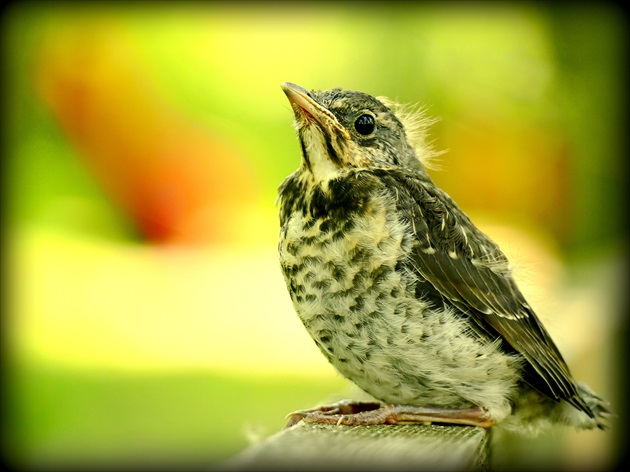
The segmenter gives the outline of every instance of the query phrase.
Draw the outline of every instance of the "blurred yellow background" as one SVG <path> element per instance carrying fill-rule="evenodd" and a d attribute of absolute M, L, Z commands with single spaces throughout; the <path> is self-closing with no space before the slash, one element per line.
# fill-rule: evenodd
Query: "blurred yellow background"
<path fill-rule="evenodd" d="M 13 463 L 30 467 L 191 464 L 212 466 L 283 426 L 286 412 L 357 393 L 325 362 L 294 313 L 277 262 L 276 186 L 299 165 L 299 147 L 293 130 L 291 109 L 279 86 L 283 80 L 318 89 L 341 87 L 426 105 L 428 114 L 441 119 L 430 131 L 435 148 L 446 151 L 432 177 L 513 260 L 522 288 L 547 325 L 576 376 L 609 399 L 620 416 L 624 369 L 620 350 L 627 327 L 627 248 L 625 132 L 627 23 L 613 4 L 399 3 L 294 4 L 290 3 L 95 3 L 10 5 L 2 16 L 4 185 L 5 199 L 4 295 L 5 399 L 3 406 L 3 454 Z M 626 427 L 619 423 L 611 433 L 554 431 L 535 439 L 505 438 L 506 447 L 493 453 L 498 468 L 517 463 L 563 469 L 608 467 L 616 460 Z"/>

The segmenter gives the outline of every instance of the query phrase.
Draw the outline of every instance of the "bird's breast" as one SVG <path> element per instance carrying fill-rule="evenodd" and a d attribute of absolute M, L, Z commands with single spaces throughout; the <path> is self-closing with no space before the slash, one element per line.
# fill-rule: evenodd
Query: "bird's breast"
<path fill-rule="evenodd" d="M 283 227 L 279 247 L 280 261 L 291 296 L 300 317 L 307 326 L 315 322 L 318 317 L 351 317 L 359 311 L 363 313 L 378 310 L 382 304 L 401 288 L 401 273 L 395 269 L 409 254 L 411 244 L 408 240 L 408 229 L 397 218 L 393 203 L 384 194 L 365 201 L 363 212 L 344 215 L 324 215 L 314 216 L 297 211 L 287 219 Z"/>
<path fill-rule="evenodd" d="M 409 305 L 409 293 L 413 291 L 413 278 L 401 268 L 411 249 L 409 228 L 397 218 L 393 199 L 381 194 L 365 201 L 361 212 L 354 212 L 342 218 L 331 215 L 312 216 L 298 210 L 285 220 L 279 246 L 280 261 L 296 312 L 315 342 L 332 364 L 346 376 L 355 380 L 365 375 L 364 369 L 368 368 L 370 357 L 379 351 L 393 331 L 400 333 Z"/>

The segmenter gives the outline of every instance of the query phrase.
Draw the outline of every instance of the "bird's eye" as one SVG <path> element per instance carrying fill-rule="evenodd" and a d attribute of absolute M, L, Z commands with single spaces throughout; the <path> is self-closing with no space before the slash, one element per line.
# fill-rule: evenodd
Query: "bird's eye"
<path fill-rule="evenodd" d="M 360 134 L 365 136 L 369 135 L 374 132 L 375 126 L 375 121 L 373 116 L 368 114 L 363 114 L 358 117 L 354 123 L 354 127 L 356 131 Z"/>

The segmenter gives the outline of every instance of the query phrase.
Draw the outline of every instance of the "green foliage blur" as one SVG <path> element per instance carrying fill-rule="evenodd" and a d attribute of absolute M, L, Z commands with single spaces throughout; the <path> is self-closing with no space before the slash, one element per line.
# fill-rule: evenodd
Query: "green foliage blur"
<path fill-rule="evenodd" d="M 282 427 L 285 414 L 349 392 L 319 353 L 292 311 L 275 256 L 278 225 L 274 203 L 277 185 L 299 165 L 299 147 L 293 130 L 291 109 L 279 86 L 285 80 L 316 89 L 342 87 L 417 105 L 439 121 L 430 128 L 432 146 L 443 151 L 432 177 L 487 232 L 531 272 L 523 282 L 529 289 L 576 376 L 609 398 L 620 414 L 622 364 L 618 350 L 626 324 L 627 245 L 626 76 L 626 19 L 614 4 L 576 3 L 230 3 L 176 2 L 56 4 L 15 2 L 2 14 L 2 119 L 5 232 L 5 304 L 6 400 L 3 405 L 3 453 L 11 462 L 31 468 L 73 466 L 195 464 L 213 465 L 246 447 L 249 437 L 269 435 Z M 623 433 L 622 426 L 613 433 L 586 432 L 524 442 L 521 453 L 536 445 L 539 462 L 564 467 L 613 464 Z"/>

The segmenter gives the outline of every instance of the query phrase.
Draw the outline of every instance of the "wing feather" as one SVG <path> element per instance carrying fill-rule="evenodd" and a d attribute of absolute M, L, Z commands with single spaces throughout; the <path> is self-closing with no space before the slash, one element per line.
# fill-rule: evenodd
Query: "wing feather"
<path fill-rule="evenodd" d="M 413 229 L 416 243 L 410 262 L 417 273 L 436 288 L 446 302 L 471 316 L 486 331 L 500 337 L 524 357 L 530 367 L 524 370 L 530 375 L 525 380 L 541 392 L 556 400 L 564 399 L 590 415 L 591 410 L 580 397 L 567 365 L 548 333 L 518 288 L 509 271 L 506 258 L 497 245 L 476 227 L 447 194 L 438 189 L 427 176 L 382 169 L 379 176 L 389 188 L 396 188 L 397 208 Z"/>

